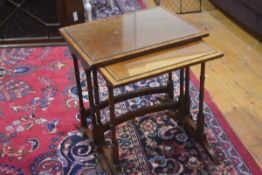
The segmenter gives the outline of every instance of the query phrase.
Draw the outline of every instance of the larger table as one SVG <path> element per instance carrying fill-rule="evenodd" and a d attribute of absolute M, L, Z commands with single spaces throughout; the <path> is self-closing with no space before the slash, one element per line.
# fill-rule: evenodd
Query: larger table
<path fill-rule="evenodd" d="M 110 129 L 115 134 L 115 126 L 140 114 L 157 111 L 156 108 L 148 110 L 143 110 L 125 115 L 122 119 L 120 118 L 115 121 L 106 123 L 101 122 L 100 110 L 104 108 L 108 105 L 112 107 L 112 98 L 116 102 L 122 101 L 132 97 L 142 96 L 141 95 L 166 92 L 171 99 L 173 98 L 172 84 L 172 71 L 180 69 L 180 94 L 178 102 L 173 102 L 164 107 L 158 107 L 159 110 L 169 109 L 176 107 L 173 111 L 177 113 L 179 117 L 174 117 L 187 126 L 189 133 L 196 135 L 198 139 L 206 149 L 212 158 L 217 161 L 216 156 L 208 144 L 204 132 L 203 96 L 204 84 L 204 78 L 205 62 L 223 56 L 220 52 L 210 48 L 205 44 L 199 42 L 198 40 L 208 35 L 206 32 L 201 32 L 189 24 L 182 20 L 176 15 L 160 7 L 156 8 L 140 11 L 82 24 L 67 27 L 60 29 L 61 34 L 67 42 L 72 54 L 74 62 L 76 83 L 78 88 L 79 104 L 82 126 L 86 128 L 86 132 L 89 137 L 93 138 L 95 145 L 101 146 L 104 145 L 104 132 Z M 158 75 L 164 73 L 169 73 L 168 84 L 166 87 L 158 87 L 145 90 L 144 89 L 129 93 L 113 97 L 112 88 L 139 80 Z M 197 127 L 190 118 L 189 69 L 190 65 L 201 64 L 199 112 Z M 82 63 L 86 76 L 89 98 L 89 109 L 85 109 L 83 101 L 79 73 L 78 59 Z M 98 68 L 109 85 L 109 101 L 100 101 L 99 94 L 99 86 L 97 76 Z M 135 76 L 123 71 L 122 67 L 126 65 L 131 65 L 129 60 L 134 63 L 143 67 L 149 63 L 155 63 L 150 65 L 148 69 L 137 69 L 135 72 L 142 75 Z M 117 150 L 113 143 L 113 153 L 111 157 L 113 167 L 118 164 Z M 87 116 L 91 116 L 92 124 L 92 129 L 87 129 Z M 158 64 L 159 65 L 155 73 L 151 68 Z M 171 117 L 176 115 L 169 111 Z M 185 43 L 194 43 L 192 46 Z M 120 79 L 114 78 L 121 75 Z M 117 142 L 113 137 L 112 142 Z"/>

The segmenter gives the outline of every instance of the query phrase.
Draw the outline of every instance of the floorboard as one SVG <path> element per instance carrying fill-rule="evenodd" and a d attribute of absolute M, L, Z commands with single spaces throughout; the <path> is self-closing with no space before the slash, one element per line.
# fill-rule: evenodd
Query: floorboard
<path fill-rule="evenodd" d="M 203 0 L 203 11 L 200 13 L 195 13 L 180 15 L 185 19 L 192 23 L 200 29 L 209 31 L 210 36 L 204 40 L 216 49 L 223 51 L 225 55 L 222 59 L 211 62 L 207 64 L 206 77 L 206 88 L 210 94 L 213 100 L 221 111 L 231 127 L 251 154 L 260 167 L 262 167 L 262 108 L 262 43 L 242 29 L 237 24 L 222 13 L 206 0 Z M 193 71 L 197 76 L 199 73 L 199 67 L 193 67 Z M 151 0 L 145 0 L 145 3 L 149 3 L 150 8 L 153 6 Z"/>

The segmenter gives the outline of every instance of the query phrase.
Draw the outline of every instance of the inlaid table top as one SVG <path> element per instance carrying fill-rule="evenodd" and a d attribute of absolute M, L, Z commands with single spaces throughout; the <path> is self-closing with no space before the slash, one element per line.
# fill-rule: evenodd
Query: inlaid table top
<path fill-rule="evenodd" d="M 181 19 L 175 14 L 166 10 L 161 7 L 151 9 L 143 10 L 130 13 L 105 19 L 98 20 L 91 22 L 65 27 L 60 29 L 61 34 L 70 46 L 87 62 L 90 67 L 100 65 L 109 64 L 121 60 L 126 59 L 132 56 L 136 56 L 140 53 L 144 53 L 149 51 L 158 49 L 162 47 L 181 44 L 202 38 L 204 36 L 209 35 L 205 32 L 202 32 L 192 26 Z"/>
<path fill-rule="evenodd" d="M 100 71 L 110 84 L 114 86 L 119 86 L 127 84 L 147 78 L 172 71 L 183 67 L 201 63 L 217 58 L 224 56 L 222 53 L 210 47 L 202 41 L 197 41 L 191 43 L 176 47 L 167 49 L 152 53 L 146 55 L 123 61 L 105 66 L 99 68 Z"/>

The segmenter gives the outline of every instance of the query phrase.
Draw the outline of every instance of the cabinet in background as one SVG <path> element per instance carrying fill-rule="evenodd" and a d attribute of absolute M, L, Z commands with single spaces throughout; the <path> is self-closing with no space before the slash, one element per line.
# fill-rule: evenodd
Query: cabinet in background
<path fill-rule="evenodd" d="M 17 46 L 47 45 L 61 44 L 63 41 L 58 31 L 58 28 L 61 27 L 83 22 L 84 22 L 84 15 L 83 4 L 82 0 L 16 0 L 0 0 L 0 47 Z"/>

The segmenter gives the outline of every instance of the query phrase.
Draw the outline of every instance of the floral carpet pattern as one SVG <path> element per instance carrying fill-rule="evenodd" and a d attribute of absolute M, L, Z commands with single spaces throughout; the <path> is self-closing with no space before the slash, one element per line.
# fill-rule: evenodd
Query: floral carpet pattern
<path fill-rule="evenodd" d="M 89 174 L 105 174 L 97 159 L 90 140 L 83 137 L 82 130 L 78 129 L 79 123 L 77 89 L 75 83 L 72 57 L 67 47 L 17 48 L 0 49 L 0 174 L 12 174 L 23 175 L 32 174 L 36 175 Z M 205 103 L 204 108 L 206 123 L 205 129 L 209 142 L 219 157 L 221 164 L 215 165 L 200 146 L 186 134 L 183 128 L 166 116 L 165 112 L 161 112 L 143 116 L 117 126 L 117 139 L 119 146 L 121 165 L 123 174 L 252 174 L 245 161 L 230 140 L 212 111 L 212 107 Z M 103 17 L 102 14 L 113 15 L 120 14 L 129 10 L 142 8 L 137 1 L 114 0 L 117 5 L 113 12 L 103 6 L 104 1 L 93 1 L 101 12 L 95 11 L 93 16 Z M 117 115 L 153 103 L 157 96 L 145 96 L 141 98 L 135 98 L 117 105 Z M 166 75 L 138 82 L 115 90 L 115 94 L 122 93 L 146 86 L 151 87 L 166 83 Z M 191 104 L 193 117 L 197 115 L 198 93 L 197 87 L 191 82 L 190 87 L 192 99 Z M 102 100 L 107 98 L 107 90 L 104 80 L 99 76 L 100 91 Z M 83 70 L 81 76 L 85 103 L 88 107 L 88 95 Z M 173 76 L 176 96 L 179 92 L 178 73 L 173 72 Z M 102 113 L 102 121 L 108 121 L 108 111 L 106 108 Z M 105 140 L 110 141 L 108 132 Z"/>

